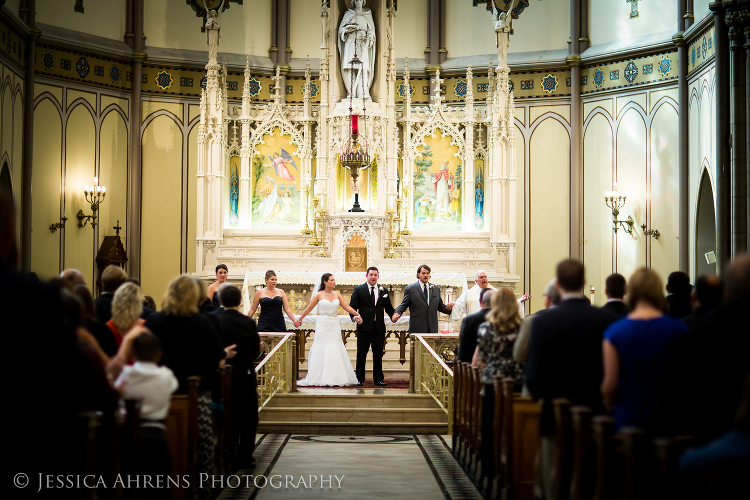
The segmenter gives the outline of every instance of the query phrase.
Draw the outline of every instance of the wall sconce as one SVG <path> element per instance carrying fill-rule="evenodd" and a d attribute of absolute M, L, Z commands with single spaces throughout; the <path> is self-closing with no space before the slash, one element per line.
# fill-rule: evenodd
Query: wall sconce
<path fill-rule="evenodd" d="M 60 222 L 58 223 L 52 223 L 49 228 L 51 233 L 55 233 L 57 229 L 61 229 L 65 227 L 65 224 L 67 220 L 67 217 L 61 217 Z"/>
<path fill-rule="evenodd" d="M 96 226 L 97 211 L 99 210 L 99 206 L 103 201 L 106 194 L 106 187 L 98 185 L 98 178 L 94 177 L 94 186 L 86 186 L 84 189 L 85 200 L 90 204 L 92 211 L 92 215 L 85 215 L 82 209 L 77 213 L 78 225 L 79 228 L 83 228 L 90 219 L 92 228 Z"/>
<path fill-rule="evenodd" d="M 658 230 L 652 229 L 646 230 L 646 224 L 642 224 L 641 226 L 645 236 L 653 236 L 657 241 L 661 235 L 660 234 Z"/>
<path fill-rule="evenodd" d="M 613 228 L 615 233 L 618 232 L 618 223 L 627 234 L 632 234 L 633 230 L 634 221 L 630 215 L 627 220 L 621 221 L 617 219 L 619 213 L 619 209 L 624 206 L 627 196 L 625 192 L 619 193 L 617 190 L 617 183 L 613 183 L 614 191 L 605 191 L 605 202 L 608 208 L 612 209 L 613 221 Z"/>

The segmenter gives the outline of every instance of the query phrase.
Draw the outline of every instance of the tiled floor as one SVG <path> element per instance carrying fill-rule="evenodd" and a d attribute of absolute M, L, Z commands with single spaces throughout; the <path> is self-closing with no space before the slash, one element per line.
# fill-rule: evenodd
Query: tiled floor
<path fill-rule="evenodd" d="M 256 451 L 257 467 L 252 471 L 239 471 L 237 479 L 230 480 L 233 487 L 224 489 L 221 500 L 262 498 L 285 499 L 351 498 L 364 499 L 477 499 L 481 498 L 471 482 L 451 455 L 448 443 L 451 436 L 420 435 L 346 436 L 294 435 L 269 434 L 260 437 Z"/>

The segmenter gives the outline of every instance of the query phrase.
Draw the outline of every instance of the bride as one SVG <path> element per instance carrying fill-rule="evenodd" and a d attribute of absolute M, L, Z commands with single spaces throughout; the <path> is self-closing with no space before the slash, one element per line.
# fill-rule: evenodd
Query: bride
<path fill-rule="evenodd" d="M 308 371 L 306 377 L 298 381 L 298 386 L 335 386 L 354 385 L 358 382 L 342 340 L 338 312 L 339 305 L 346 311 L 354 315 L 354 320 L 359 324 L 362 320 L 360 315 L 345 302 L 335 289 L 335 279 L 331 273 L 323 273 L 318 293 L 314 295 L 310 303 L 294 323 L 298 328 L 303 318 L 317 305 L 318 313 L 314 338 L 308 357 Z"/>

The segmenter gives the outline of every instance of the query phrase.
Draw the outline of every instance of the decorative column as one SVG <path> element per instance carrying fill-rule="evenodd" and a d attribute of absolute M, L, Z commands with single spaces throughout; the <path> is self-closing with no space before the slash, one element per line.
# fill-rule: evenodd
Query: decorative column
<path fill-rule="evenodd" d="M 384 201 L 382 196 L 378 198 L 379 205 L 377 213 L 382 213 L 391 206 L 395 206 L 395 202 L 388 201 L 399 196 L 397 183 L 398 141 L 398 133 L 395 114 L 396 74 L 394 34 L 396 12 L 395 7 L 395 2 L 389 0 L 387 7 L 388 23 L 387 27 L 388 33 L 388 61 L 387 72 L 386 139 L 385 145 L 387 160 L 386 171 L 386 196 Z"/>
<path fill-rule="evenodd" d="M 571 127 L 570 150 L 569 181 L 570 204 L 569 211 L 569 254 L 571 258 L 581 259 L 583 255 L 583 180 L 582 157 L 582 120 L 580 50 L 581 14 L 581 0 L 571 0 L 570 38 L 571 42 L 569 48 L 570 53 L 566 60 L 571 69 L 571 98 L 570 111 Z"/>
<path fill-rule="evenodd" d="M 23 108 L 23 146 L 21 196 L 21 239 L 20 243 L 21 271 L 26 272 L 31 272 L 31 243 L 32 221 L 32 180 L 33 158 L 33 135 L 35 70 L 34 69 L 36 53 L 36 41 L 42 33 L 36 28 L 35 19 L 35 0 L 27 0 L 27 7 L 26 20 L 29 30 L 26 40 L 25 49 L 24 99 Z M 63 227 L 61 231 L 63 241 L 65 233 Z M 63 258 L 62 250 L 59 257 Z"/>
<path fill-rule="evenodd" d="M 130 163 L 128 183 L 128 210 L 126 239 L 129 275 L 140 279 L 141 255 L 142 171 L 141 138 L 142 112 L 141 90 L 142 86 L 142 64 L 146 57 L 143 44 L 143 12 L 144 0 L 133 0 L 133 27 L 134 31 L 132 73 L 132 89 L 130 123 Z"/>
<path fill-rule="evenodd" d="M 689 93 L 687 78 L 688 68 L 688 48 L 683 37 L 683 27 L 687 21 L 684 17 L 686 9 L 686 0 L 681 0 L 678 5 L 678 14 L 677 18 L 678 32 L 672 37 L 673 41 L 678 48 L 678 95 L 679 121 L 678 126 L 679 142 L 678 167 L 678 270 L 688 272 L 690 267 L 689 258 L 690 239 L 689 230 Z M 651 244 L 651 238 L 647 238 L 647 243 Z"/>
<path fill-rule="evenodd" d="M 464 119 L 466 145 L 465 150 L 465 156 L 463 160 L 464 171 L 464 177 L 463 186 L 461 186 L 462 200 L 462 218 L 464 231 L 476 231 L 474 224 L 474 201 L 475 179 L 475 167 L 474 134 L 475 128 L 474 109 L 473 76 L 471 66 L 468 66 L 466 76 L 467 91 L 465 99 L 465 121 Z"/>
<path fill-rule="evenodd" d="M 319 112 L 317 128 L 317 151 L 316 174 L 313 186 L 312 196 L 327 192 L 327 185 L 329 156 L 328 145 L 329 137 L 328 118 L 330 107 L 331 90 L 329 82 L 330 53 L 329 46 L 329 39 L 331 35 L 330 7 L 328 0 L 321 0 L 321 19 L 322 41 L 320 51 L 320 93 L 321 99 L 319 107 Z"/>
<path fill-rule="evenodd" d="M 730 151 L 729 147 L 730 133 L 729 127 L 730 121 L 729 111 L 730 107 L 729 56 L 728 31 L 724 19 L 724 7 L 717 2 L 709 5 L 714 16 L 715 36 L 715 68 L 716 78 L 715 91 L 716 101 L 715 105 L 716 113 L 716 163 L 715 170 L 716 232 L 716 248 L 717 268 L 720 273 L 724 271 L 730 260 L 731 254 L 730 219 L 731 215 L 730 206 L 730 185 L 729 181 L 730 163 Z"/>
<path fill-rule="evenodd" d="M 745 165 L 745 179 L 746 221 L 746 248 L 750 248 L 750 160 Z M 744 46 L 746 55 L 745 70 L 746 68 L 746 82 L 745 93 L 746 103 L 750 103 L 750 27 L 746 27 L 744 30 L 745 42 Z M 746 147 L 746 152 L 750 152 L 750 106 L 746 106 L 746 135 L 745 139 Z"/>
<path fill-rule="evenodd" d="M 252 171 L 250 141 L 252 120 L 250 110 L 251 104 L 250 87 L 250 73 L 249 56 L 246 56 L 246 64 L 244 72 L 244 82 L 242 98 L 242 107 L 241 116 L 239 120 L 241 124 L 240 171 L 239 216 L 239 222 L 238 227 L 244 229 L 250 228 L 251 224 L 251 209 L 250 200 L 253 187 L 251 184 L 251 169 Z"/>
<path fill-rule="evenodd" d="M 732 9 L 726 12 L 725 21 L 728 27 L 728 33 L 730 44 L 730 126 L 731 148 L 731 227 L 731 254 L 732 258 L 747 250 L 747 223 L 746 178 L 747 162 L 746 139 L 746 116 L 747 112 L 745 97 L 746 89 L 745 74 L 744 31 L 745 11 Z"/>
<path fill-rule="evenodd" d="M 401 121 L 403 135 L 402 162 L 402 171 L 401 188 L 408 187 L 409 194 L 405 200 L 407 205 L 406 216 L 403 227 L 410 231 L 413 227 L 413 210 L 414 204 L 413 181 L 412 166 L 413 168 L 412 146 L 411 142 L 412 134 L 412 127 L 414 120 L 411 114 L 411 94 L 409 81 L 410 77 L 408 61 L 405 57 L 403 78 L 405 91 L 404 94 L 403 115 Z"/>
<path fill-rule="evenodd" d="M 306 62 L 305 81 L 303 96 L 303 116 L 301 122 L 304 128 L 303 137 L 303 145 L 300 149 L 300 156 L 302 163 L 302 177 L 301 186 L 304 191 L 305 186 L 312 184 L 312 146 L 313 130 L 316 120 L 312 117 L 311 106 L 312 108 L 311 83 L 311 78 L 309 57 Z M 301 221 L 305 220 L 306 201 L 300 203 Z"/>

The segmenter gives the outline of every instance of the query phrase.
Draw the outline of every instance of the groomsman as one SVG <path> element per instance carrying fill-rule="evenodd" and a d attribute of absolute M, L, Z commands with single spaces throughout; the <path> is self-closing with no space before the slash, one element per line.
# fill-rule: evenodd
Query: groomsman
<path fill-rule="evenodd" d="M 431 269 L 426 265 L 420 265 L 417 271 L 417 282 L 405 288 L 403 301 L 396 309 L 391 321 L 396 322 L 407 308 L 410 310 L 409 333 L 438 333 L 438 325 L 437 312 L 439 311 L 445 314 L 450 314 L 455 302 L 445 305 L 442 300 L 439 286 L 429 283 Z"/>
<path fill-rule="evenodd" d="M 366 283 L 356 287 L 353 291 L 349 305 L 360 313 L 362 320 L 357 326 L 357 350 L 356 373 L 358 381 L 357 386 L 362 386 L 365 378 L 367 352 L 372 348 L 373 356 L 373 377 L 375 386 L 386 387 L 382 367 L 383 348 L 386 331 L 384 317 L 384 312 L 391 316 L 395 313 L 387 290 L 378 284 L 379 273 L 377 267 L 369 267 L 366 273 Z"/>

